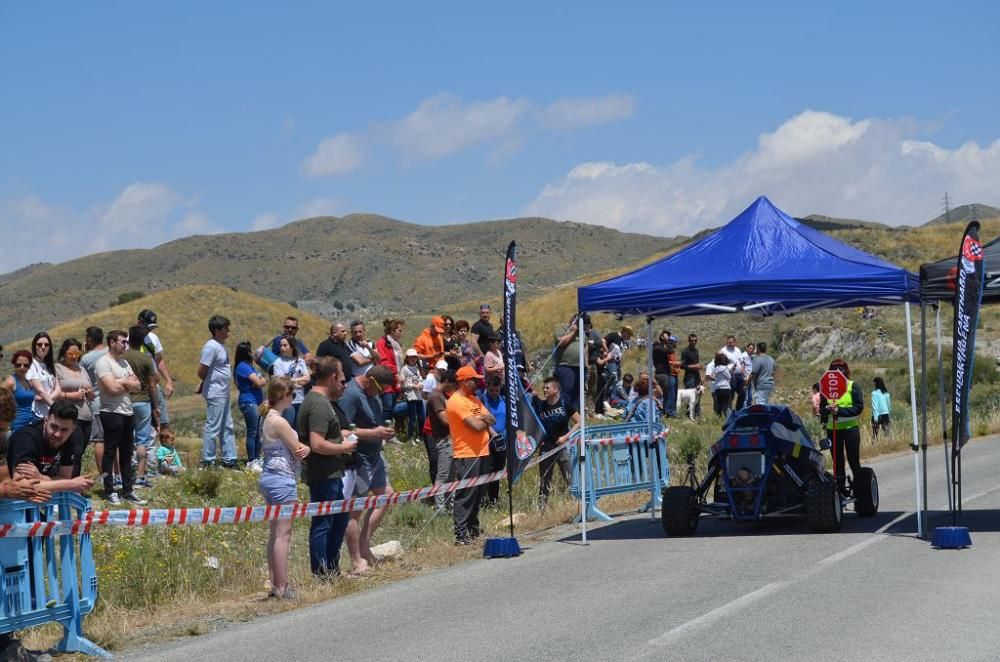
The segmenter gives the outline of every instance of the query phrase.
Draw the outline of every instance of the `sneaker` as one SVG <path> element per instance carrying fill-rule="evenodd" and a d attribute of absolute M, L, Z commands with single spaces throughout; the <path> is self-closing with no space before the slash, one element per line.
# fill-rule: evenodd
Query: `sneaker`
<path fill-rule="evenodd" d="M 394 436 L 387 440 L 386 441 L 387 444 L 391 444 L 403 446 L 403 443 L 398 437 L 394 435 Z"/>
<path fill-rule="evenodd" d="M 234 470 L 238 469 L 237 461 L 233 460 L 231 461 L 223 461 L 222 466 L 223 469 Z"/>
<path fill-rule="evenodd" d="M 199 469 L 212 469 L 215 467 L 215 463 L 212 461 L 206 461 L 202 460 L 204 461 L 199 462 Z"/>
<path fill-rule="evenodd" d="M 117 492 L 111 492 L 106 498 L 109 503 L 116 506 L 122 503 Z"/>
<path fill-rule="evenodd" d="M 119 488 L 123 486 L 122 479 L 123 478 L 119 475 L 115 475 L 113 479 L 113 485 L 114 487 Z"/>
<path fill-rule="evenodd" d="M 473 540 L 468 536 L 464 536 L 460 537 L 456 537 L 455 542 L 455 546 L 467 546 L 473 544 Z"/>
<path fill-rule="evenodd" d="M 123 499 L 128 502 L 134 505 L 139 506 L 144 506 L 148 503 L 146 499 L 141 499 L 133 493 L 124 495 Z"/>
<path fill-rule="evenodd" d="M 246 470 L 256 473 L 262 473 L 263 469 L 262 460 L 260 459 L 256 459 L 251 461 L 246 464 Z"/>
<path fill-rule="evenodd" d="M 148 488 L 152 486 L 151 482 L 147 477 L 142 477 L 137 479 L 135 483 L 136 487 Z"/>

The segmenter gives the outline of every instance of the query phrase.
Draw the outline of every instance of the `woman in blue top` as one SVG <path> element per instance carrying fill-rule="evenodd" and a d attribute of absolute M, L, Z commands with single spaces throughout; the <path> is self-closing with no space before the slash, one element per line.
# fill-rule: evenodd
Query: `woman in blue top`
<path fill-rule="evenodd" d="M 248 462 L 248 466 L 255 467 L 260 457 L 259 417 L 258 408 L 263 401 L 263 388 L 267 382 L 266 378 L 254 368 L 252 362 L 251 345 L 250 341 L 243 341 L 236 345 L 234 379 L 239 392 L 238 405 L 244 417 L 246 428 L 246 446 Z"/>
<path fill-rule="evenodd" d="M 19 350 L 13 354 L 12 359 L 14 370 L 14 375 L 10 376 L 5 380 L 4 385 L 14 396 L 16 407 L 16 415 L 10 426 L 10 431 L 13 433 L 33 421 L 34 417 L 32 409 L 35 398 L 35 392 L 25 376 L 32 364 L 32 354 L 26 350 Z"/>
<path fill-rule="evenodd" d="M 871 421 L 873 437 L 877 438 L 880 429 L 886 433 L 889 433 L 890 419 L 891 398 L 882 377 L 876 376 L 873 381 L 873 389 L 871 393 L 871 397 L 872 417 Z"/>

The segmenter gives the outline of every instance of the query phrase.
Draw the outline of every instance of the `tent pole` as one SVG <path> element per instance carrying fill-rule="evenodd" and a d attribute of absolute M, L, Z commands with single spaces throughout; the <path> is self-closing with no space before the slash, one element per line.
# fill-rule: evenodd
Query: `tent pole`
<path fill-rule="evenodd" d="M 952 478 L 951 477 L 951 460 L 948 447 L 948 440 L 946 416 L 946 399 L 943 369 L 943 357 L 941 323 L 941 304 L 939 301 L 936 306 L 936 333 L 939 400 L 941 413 L 942 443 L 944 449 L 946 480 L 949 512 L 954 510 Z"/>
<path fill-rule="evenodd" d="M 916 493 L 917 535 L 920 539 L 924 537 L 922 518 L 923 507 L 920 480 L 921 473 L 917 421 L 917 410 L 914 368 L 912 332 L 910 306 L 908 301 L 904 304 L 906 328 L 908 357 L 910 394 L 912 437 L 912 448 L 914 455 L 915 483 Z"/>
<path fill-rule="evenodd" d="M 578 456 L 580 467 L 581 510 L 582 538 L 583 544 L 587 544 L 587 531 L 588 499 L 586 481 L 586 436 L 585 361 L 586 339 L 584 335 L 584 322 L 583 317 L 581 313 L 577 318 L 578 334 L 579 405 L 580 424 L 579 429 L 579 443 Z"/>
<path fill-rule="evenodd" d="M 658 473 L 654 463 L 658 458 L 658 454 L 654 453 L 652 444 L 653 438 L 653 428 L 655 416 L 654 388 L 652 354 L 653 334 L 653 318 L 649 317 L 647 321 L 647 358 L 648 390 L 648 417 L 647 415 L 649 442 L 647 449 L 647 466 L 652 473 L 651 479 L 653 492 L 651 494 L 651 516 L 655 523 L 656 517 L 655 499 L 658 486 Z"/>
<path fill-rule="evenodd" d="M 921 423 L 922 492 L 923 496 L 924 510 L 921 514 L 924 531 L 927 527 L 927 514 L 929 510 L 927 464 L 927 448 L 928 444 L 927 433 L 927 404 L 928 390 L 927 367 L 927 341 L 926 318 L 926 303 L 921 299 L 920 309 L 921 331 Z"/>

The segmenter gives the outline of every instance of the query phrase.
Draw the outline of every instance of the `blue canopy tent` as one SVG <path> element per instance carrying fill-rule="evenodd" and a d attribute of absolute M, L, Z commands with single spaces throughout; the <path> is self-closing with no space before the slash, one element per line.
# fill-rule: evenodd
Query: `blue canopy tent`
<path fill-rule="evenodd" d="M 652 320 L 657 317 L 745 312 L 759 315 L 790 314 L 811 309 L 905 304 L 913 425 L 913 449 L 918 447 L 909 302 L 919 302 L 919 278 L 904 269 L 838 241 L 793 219 L 762 196 L 724 227 L 672 255 L 628 273 L 578 289 L 578 307 L 580 312 L 608 312 L 619 316 L 646 315 L 648 322 L 647 362 L 651 365 Z M 917 509 L 921 513 L 919 455 L 914 452 L 917 474 Z"/>
<path fill-rule="evenodd" d="M 747 311 L 765 315 L 821 308 L 895 304 L 919 301 L 919 277 L 897 266 L 842 243 L 791 218 L 762 196 L 723 228 L 676 253 L 637 270 L 577 290 L 579 311 L 612 313 L 623 315 L 679 316 Z"/>

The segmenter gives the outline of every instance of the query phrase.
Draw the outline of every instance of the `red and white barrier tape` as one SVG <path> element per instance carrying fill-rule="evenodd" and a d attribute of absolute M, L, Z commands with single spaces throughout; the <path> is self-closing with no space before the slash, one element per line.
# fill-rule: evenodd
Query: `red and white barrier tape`
<path fill-rule="evenodd" d="M 352 498 L 334 501 L 256 506 L 152 509 L 143 508 L 111 511 L 107 510 L 89 512 L 82 519 L 12 524 L 0 524 L 0 538 L 27 538 L 88 534 L 95 527 L 126 527 L 175 526 L 205 524 L 232 524 L 312 517 L 345 513 L 411 502 L 493 482 L 504 478 L 507 473 L 506 468 L 487 474 L 432 486 L 385 495 Z M 563 450 L 563 445 L 548 451 L 532 461 L 526 468 L 532 467 L 551 456 Z"/>

